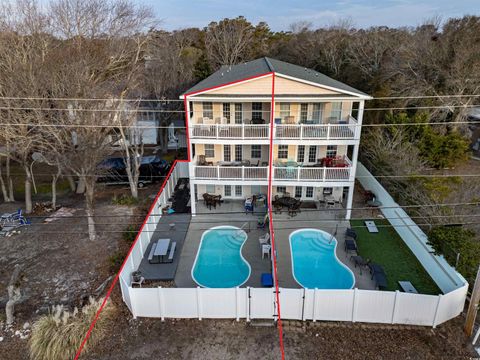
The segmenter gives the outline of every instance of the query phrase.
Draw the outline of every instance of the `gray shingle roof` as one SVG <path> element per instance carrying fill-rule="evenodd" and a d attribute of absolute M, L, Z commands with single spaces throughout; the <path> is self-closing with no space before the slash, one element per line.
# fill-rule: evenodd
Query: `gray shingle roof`
<path fill-rule="evenodd" d="M 367 94 L 318 72 L 314 70 L 305 68 L 300 66 L 267 57 L 263 57 L 252 61 L 236 65 L 228 66 L 223 66 L 217 71 L 188 90 L 186 94 L 214 87 L 224 85 L 228 83 L 242 80 L 251 77 L 262 75 L 273 71 L 277 73 L 322 85 L 344 91 L 350 92 L 360 96 L 368 96 Z"/>

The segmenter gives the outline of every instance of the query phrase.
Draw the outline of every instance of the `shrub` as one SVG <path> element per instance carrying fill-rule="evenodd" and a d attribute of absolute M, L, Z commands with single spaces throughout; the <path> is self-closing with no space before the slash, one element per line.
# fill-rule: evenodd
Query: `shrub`
<path fill-rule="evenodd" d="M 439 226 L 432 229 L 428 235 L 429 243 L 434 249 L 436 254 L 442 254 L 451 266 L 455 266 L 457 262 L 457 254 L 459 254 L 457 267 L 457 271 L 461 273 L 468 281 L 472 286 L 475 279 L 478 265 L 480 262 L 480 243 L 475 237 L 475 232 L 468 229 L 464 229 L 460 226 Z"/>
<path fill-rule="evenodd" d="M 123 238 L 128 244 L 132 244 L 136 237 L 138 230 L 136 226 L 132 224 L 126 227 L 123 234 Z"/>
<path fill-rule="evenodd" d="M 132 195 L 123 194 L 118 197 L 115 193 L 112 199 L 112 204 L 117 205 L 122 205 L 131 206 L 136 205 L 140 202 L 139 201 L 138 199 L 131 196 Z"/>
<path fill-rule="evenodd" d="M 29 341 L 30 353 L 32 359 L 41 360 L 55 360 L 72 359 L 75 355 L 104 299 L 95 300 L 90 297 L 90 302 L 79 311 L 76 307 L 73 312 L 68 311 L 62 306 L 54 306 L 49 314 L 43 316 L 33 324 L 32 335 Z M 107 328 L 112 317 L 114 308 L 108 301 L 102 312 L 102 316 L 98 317 L 95 328 L 84 348 L 85 352 L 99 342 L 105 334 Z"/>
<path fill-rule="evenodd" d="M 109 259 L 110 267 L 111 271 L 115 273 L 119 270 L 126 256 L 126 254 L 125 253 L 121 251 L 118 251 L 113 254 L 114 255 L 109 256 L 108 261 Z"/>

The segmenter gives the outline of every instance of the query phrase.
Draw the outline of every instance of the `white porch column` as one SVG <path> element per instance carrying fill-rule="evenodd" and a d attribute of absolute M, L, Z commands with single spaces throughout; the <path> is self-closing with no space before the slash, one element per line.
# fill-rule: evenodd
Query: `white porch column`
<path fill-rule="evenodd" d="M 346 215 L 346 219 L 350 221 L 352 208 L 353 202 L 354 186 L 353 182 L 348 188 L 347 202 L 346 206 L 347 208 Z"/>
<path fill-rule="evenodd" d="M 192 217 L 196 216 L 196 209 L 195 190 L 195 184 L 190 177 L 189 181 L 190 183 L 190 198 L 191 209 L 191 213 Z"/>
<path fill-rule="evenodd" d="M 352 160 L 351 172 L 351 176 L 350 178 L 354 181 L 356 170 L 358 158 L 359 147 L 361 131 L 361 126 L 356 126 L 356 133 L 358 137 L 356 139 L 354 147 L 351 162 Z M 360 101 L 358 113 L 358 125 L 362 125 L 364 106 L 364 101 Z"/>

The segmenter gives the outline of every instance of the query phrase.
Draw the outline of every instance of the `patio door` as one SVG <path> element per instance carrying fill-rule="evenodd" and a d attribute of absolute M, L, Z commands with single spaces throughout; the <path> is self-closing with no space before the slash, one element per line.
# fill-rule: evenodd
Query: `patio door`
<path fill-rule="evenodd" d="M 242 185 L 235 185 L 234 189 L 234 193 L 235 197 L 239 197 L 241 198 L 243 193 L 242 189 Z"/>
<path fill-rule="evenodd" d="M 224 151 L 223 153 L 224 157 L 224 161 L 226 162 L 230 162 L 231 160 L 231 149 L 230 145 L 224 145 Z"/>
<path fill-rule="evenodd" d="M 242 161 L 243 159 L 243 149 L 242 145 L 235 145 L 235 161 Z"/>
<path fill-rule="evenodd" d="M 242 103 L 235 103 L 235 111 L 234 116 L 235 124 L 242 124 L 243 122 L 243 108 Z"/>

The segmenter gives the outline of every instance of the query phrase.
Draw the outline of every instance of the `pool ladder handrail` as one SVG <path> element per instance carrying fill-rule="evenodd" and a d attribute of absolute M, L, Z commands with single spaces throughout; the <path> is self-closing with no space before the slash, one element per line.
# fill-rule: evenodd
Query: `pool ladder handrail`
<path fill-rule="evenodd" d="M 251 229 L 250 228 L 250 222 L 247 222 L 243 223 L 241 227 L 240 226 L 239 230 L 243 230 L 248 233 L 248 231 L 249 233 Z M 248 227 L 248 228 L 246 231 L 245 228 L 247 225 Z"/>

